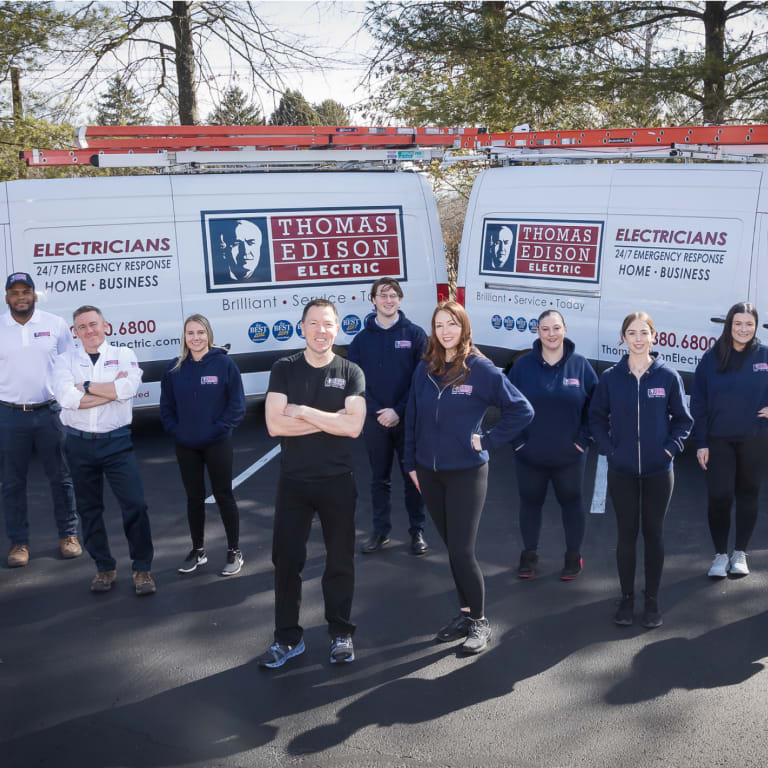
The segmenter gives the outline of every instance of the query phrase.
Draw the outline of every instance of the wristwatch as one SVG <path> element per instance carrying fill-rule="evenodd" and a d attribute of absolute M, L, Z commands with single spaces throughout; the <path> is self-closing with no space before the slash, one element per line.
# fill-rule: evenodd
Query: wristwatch
<path fill-rule="evenodd" d="M 89 394 L 89 389 L 91 382 L 92 381 L 84 381 L 83 384 L 84 393 Z"/>

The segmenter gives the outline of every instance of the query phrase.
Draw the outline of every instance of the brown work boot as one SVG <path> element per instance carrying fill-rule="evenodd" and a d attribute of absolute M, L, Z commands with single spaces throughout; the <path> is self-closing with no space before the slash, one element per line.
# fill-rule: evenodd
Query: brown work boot
<path fill-rule="evenodd" d="M 82 555 L 82 548 L 77 537 L 75 536 L 69 536 L 59 540 L 61 556 L 65 559 L 70 559 L 78 557 Z"/>
<path fill-rule="evenodd" d="M 156 592 L 156 586 L 150 572 L 139 572 L 133 571 L 133 579 L 135 586 L 135 591 L 138 596 L 150 595 Z"/>
<path fill-rule="evenodd" d="M 29 561 L 29 549 L 28 545 L 15 545 L 10 548 L 7 561 L 8 567 L 13 568 L 26 566 Z"/>
<path fill-rule="evenodd" d="M 97 572 L 96 576 L 93 579 L 90 587 L 91 591 L 96 593 L 107 592 L 111 590 L 112 585 L 116 578 L 116 570 L 110 570 Z"/>

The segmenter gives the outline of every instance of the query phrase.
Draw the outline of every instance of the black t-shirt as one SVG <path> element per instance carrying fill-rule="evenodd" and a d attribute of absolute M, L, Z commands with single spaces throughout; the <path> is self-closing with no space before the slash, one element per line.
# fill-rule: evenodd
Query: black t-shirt
<path fill-rule="evenodd" d="M 302 352 L 278 360 L 271 369 L 268 391 L 286 395 L 288 403 L 307 406 L 329 412 L 336 412 L 344 408 L 346 398 L 350 396 L 364 396 L 365 388 L 364 374 L 357 365 L 335 354 L 328 366 L 316 368 L 308 364 Z M 304 480 L 320 479 L 341 475 L 352 471 L 351 451 L 353 439 L 319 432 L 310 435 L 290 436 L 281 438 L 281 472 L 288 477 Z"/>

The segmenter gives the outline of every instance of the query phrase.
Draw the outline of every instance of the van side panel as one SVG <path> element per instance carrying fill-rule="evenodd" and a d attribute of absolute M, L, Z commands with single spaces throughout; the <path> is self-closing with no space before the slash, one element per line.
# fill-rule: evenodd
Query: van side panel
<path fill-rule="evenodd" d="M 342 321 L 337 343 L 345 346 L 360 329 L 372 307 L 367 294 L 376 278 L 389 275 L 401 280 L 405 294 L 403 309 L 415 322 L 424 323 L 436 301 L 436 270 L 442 256 L 442 240 L 435 240 L 421 179 L 412 173 L 271 173 L 261 174 L 178 176 L 171 178 L 178 241 L 184 256 L 181 277 L 183 315 L 200 312 L 211 318 L 217 343 L 228 344 L 245 377 L 246 392 L 265 392 L 270 368 L 276 359 L 304 347 L 300 323 L 303 308 L 312 298 L 327 298 L 336 304 Z"/>
<path fill-rule="evenodd" d="M 144 384 L 135 398 L 138 405 L 158 403 L 159 381 L 166 360 L 178 354 L 180 323 L 179 254 L 175 237 L 169 179 L 163 176 L 17 181 L 7 183 L 13 269 L 28 271 L 34 278 L 41 308 L 71 320 L 73 310 L 87 303 L 101 308 L 108 323 L 109 342 L 133 348 L 144 372 Z"/>
<path fill-rule="evenodd" d="M 681 372 L 693 372 L 702 355 L 720 335 L 722 324 L 712 321 L 712 317 L 724 317 L 730 305 L 748 296 L 755 215 L 762 173 L 758 170 L 702 167 L 652 167 L 615 170 L 612 181 L 603 272 L 603 294 L 601 303 L 598 358 L 611 363 L 625 351 L 618 346 L 622 320 L 629 312 L 640 310 L 650 313 L 658 332 L 656 349 L 663 360 Z"/>

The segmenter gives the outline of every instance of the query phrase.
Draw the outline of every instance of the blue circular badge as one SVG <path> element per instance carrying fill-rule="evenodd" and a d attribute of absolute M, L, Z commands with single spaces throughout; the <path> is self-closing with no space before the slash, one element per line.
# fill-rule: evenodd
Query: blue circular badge
<path fill-rule="evenodd" d="M 341 327 L 344 333 L 348 335 L 355 335 L 361 330 L 362 324 L 360 318 L 356 315 L 351 314 L 344 317 L 341 322 Z"/>
<path fill-rule="evenodd" d="M 500 315 L 496 314 L 491 317 L 491 322 L 492 326 L 496 329 L 500 329 L 502 325 L 502 319 Z"/>
<path fill-rule="evenodd" d="M 298 337 L 305 340 L 305 336 L 303 330 L 303 323 L 301 322 L 297 322 L 295 328 L 297 336 Z"/>
<path fill-rule="evenodd" d="M 272 328 L 272 333 L 274 338 L 279 341 L 285 341 L 291 338 L 293 334 L 293 325 L 289 322 L 285 320 L 280 320 L 275 322 Z"/>
<path fill-rule="evenodd" d="M 248 332 L 249 338 L 255 343 L 260 343 L 266 341 L 269 336 L 269 328 L 264 322 L 255 322 L 249 327 Z"/>
<path fill-rule="evenodd" d="M 504 316 L 504 328 L 509 331 L 513 330 L 515 326 L 515 321 L 513 317 L 509 316 Z"/>
<path fill-rule="evenodd" d="M 538 328 L 538 320 L 535 318 L 531 318 L 528 322 L 528 327 L 530 332 L 532 333 L 536 333 Z"/>
<path fill-rule="evenodd" d="M 522 317 L 518 317 L 516 321 L 516 326 L 517 330 L 522 332 L 526 330 L 527 326 L 526 319 Z"/>

